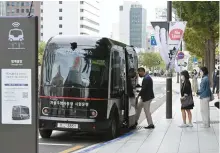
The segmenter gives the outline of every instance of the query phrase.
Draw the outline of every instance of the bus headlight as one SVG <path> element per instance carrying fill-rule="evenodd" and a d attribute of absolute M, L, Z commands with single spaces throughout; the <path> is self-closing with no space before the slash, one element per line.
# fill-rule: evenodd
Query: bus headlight
<path fill-rule="evenodd" d="M 98 116 L 98 112 L 96 110 L 92 109 L 90 109 L 90 118 L 94 118 Z"/>
<path fill-rule="evenodd" d="M 42 114 L 44 115 L 48 115 L 49 113 L 49 108 L 48 107 L 44 107 L 42 110 Z"/>

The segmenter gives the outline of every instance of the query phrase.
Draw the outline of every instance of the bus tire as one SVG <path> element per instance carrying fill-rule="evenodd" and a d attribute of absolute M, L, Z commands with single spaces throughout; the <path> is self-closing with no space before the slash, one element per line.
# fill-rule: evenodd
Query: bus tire
<path fill-rule="evenodd" d="M 39 132 L 42 138 L 50 138 L 52 133 L 52 130 L 45 129 L 41 129 L 40 131 L 39 129 Z"/>
<path fill-rule="evenodd" d="M 120 132 L 119 117 L 118 112 L 117 114 L 117 109 L 116 109 L 111 113 L 110 120 L 110 125 L 106 135 L 106 139 L 109 140 L 110 140 L 114 139 L 118 137 Z"/>

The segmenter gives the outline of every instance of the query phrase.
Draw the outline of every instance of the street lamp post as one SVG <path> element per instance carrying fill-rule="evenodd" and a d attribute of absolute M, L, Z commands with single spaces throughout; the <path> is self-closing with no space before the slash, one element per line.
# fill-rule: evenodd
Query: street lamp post
<path fill-rule="evenodd" d="M 166 81 L 166 117 L 167 119 L 171 119 L 172 117 L 172 72 L 170 68 L 169 67 L 168 73 L 169 73 L 167 78 Z M 167 22 L 172 21 L 172 1 L 168 1 L 167 4 L 167 21 L 169 21 Z"/>

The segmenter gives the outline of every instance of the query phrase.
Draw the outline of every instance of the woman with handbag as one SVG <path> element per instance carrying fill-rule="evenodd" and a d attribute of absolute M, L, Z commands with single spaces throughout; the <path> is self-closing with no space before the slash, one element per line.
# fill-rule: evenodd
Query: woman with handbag
<path fill-rule="evenodd" d="M 192 110 L 194 106 L 194 102 L 193 100 L 191 84 L 189 79 L 190 77 L 188 71 L 182 71 L 181 74 L 181 79 L 182 83 L 181 90 L 181 99 L 180 97 L 181 104 L 181 108 L 183 123 L 180 127 L 193 127 L 192 121 L 192 117 L 191 108 Z M 186 114 L 187 112 L 189 122 L 190 123 L 186 124 Z"/>
<path fill-rule="evenodd" d="M 210 85 L 208 75 L 208 69 L 205 67 L 203 67 L 202 66 L 200 74 L 201 72 L 202 79 L 200 85 L 200 89 L 197 93 L 200 97 L 200 109 L 203 123 L 202 127 L 205 128 L 209 128 L 210 126 L 210 115 L 209 102 L 213 100 L 214 100 L 214 98 L 210 88 Z"/>

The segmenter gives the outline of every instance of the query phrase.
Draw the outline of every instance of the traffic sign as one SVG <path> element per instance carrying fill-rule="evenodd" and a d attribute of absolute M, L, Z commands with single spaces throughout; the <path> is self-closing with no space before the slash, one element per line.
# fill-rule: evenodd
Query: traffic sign
<path fill-rule="evenodd" d="M 178 58 L 179 59 L 183 59 L 184 57 L 184 53 L 182 52 L 178 52 L 177 56 Z"/>
<path fill-rule="evenodd" d="M 196 57 L 193 58 L 193 63 L 197 63 L 198 61 Z"/>
<path fill-rule="evenodd" d="M 157 44 L 154 36 L 151 36 L 151 46 L 156 46 Z"/>

